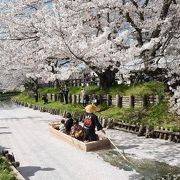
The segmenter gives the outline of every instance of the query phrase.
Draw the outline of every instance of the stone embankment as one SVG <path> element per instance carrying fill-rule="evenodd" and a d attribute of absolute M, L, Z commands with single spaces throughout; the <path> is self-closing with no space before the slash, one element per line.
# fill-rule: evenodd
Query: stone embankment
<path fill-rule="evenodd" d="M 2 151 L 1 149 L 0 155 L 5 159 L 8 161 L 10 169 L 12 170 L 13 174 L 17 180 L 25 180 L 25 179 L 16 168 L 20 166 L 20 163 L 16 161 L 15 162 L 15 158 L 14 155 L 9 153 L 8 150 L 3 149 Z"/>

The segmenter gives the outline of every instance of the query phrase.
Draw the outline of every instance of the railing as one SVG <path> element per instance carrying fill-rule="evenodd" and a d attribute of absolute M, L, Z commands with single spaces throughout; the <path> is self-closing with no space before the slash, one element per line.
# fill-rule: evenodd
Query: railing
<path fill-rule="evenodd" d="M 139 107 L 146 107 L 152 104 L 158 104 L 159 100 L 159 96 L 157 95 L 147 95 L 140 97 L 142 96 L 122 96 L 118 95 L 112 96 L 108 94 L 104 95 L 101 95 L 97 96 L 98 102 L 98 104 L 105 104 L 108 106 L 113 106 L 122 108 L 123 107 L 127 108 L 132 107 L 130 108 Z M 58 93 L 60 94 L 52 94 L 48 93 L 47 96 L 48 100 L 53 101 L 65 102 L 63 95 L 64 94 Z M 72 94 L 74 95 L 69 94 L 68 97 L 68 103 L 77 104 L 78 104 L 81 102 L 82 102 L 79 94 L 77 95 Z M 87 105 L 89 103 L 91 103 L 91 95 L 89 95 L 89 101 L 87 101 Z M 41 93 L 39 93 L 39 98 L 41 98 L 43 94 Z M 30 93 L 29 96 L 32 96 Z"/>

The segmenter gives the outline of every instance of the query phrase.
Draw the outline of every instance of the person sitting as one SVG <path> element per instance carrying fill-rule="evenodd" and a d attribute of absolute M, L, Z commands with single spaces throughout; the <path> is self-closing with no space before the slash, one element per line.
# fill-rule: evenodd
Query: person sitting
<path fill-rule="evenodd" d="M 66 132 L 65 124 L 65 120 L 63 120 L 65 119 L 61 120 L 61 123 L 59 127 L 59 130 L 64 133 Z"/>
<path fill-rule="evenodd" d="M 80 124 L 79 126 L 79 121 L 77 120 L 75 120 L 74 124 L 71 128 L 70 135 L 75 138 L 82 141 L 84 140 L 84 131 L 82 126 Z"/>
<path fill-rule="evenodd" d="M 95 105 L 94 104 L 90 104 L 85 107 L 85 112 L 86 110 L 84 117 L 84 121 L 83 119 L 84 124 L 85 140 L 90 141 L 94 141 L 98 140 L 98 136 L 95 133 L 95 128 L 96 126 L 98 131 L 100 130 L 104 133 L 106 132 L 104 131 L 102 126 L 99 121 L 97 116 L 94 113 L 97 109 Z"/>
<path fill-rule="evenodd" d="M 65 118 L 67 118 L 66 123 L 65 121 L 66 134 L 70 134 L 71 128 L 73 125 L 73 121 L 71 113 L 67 112 L 69 113 L 66 113 Z"/>

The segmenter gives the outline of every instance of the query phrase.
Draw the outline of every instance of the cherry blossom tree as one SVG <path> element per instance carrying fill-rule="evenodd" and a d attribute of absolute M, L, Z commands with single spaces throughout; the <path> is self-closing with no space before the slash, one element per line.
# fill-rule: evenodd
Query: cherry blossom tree
<path fill-rule="evenodd" d="M 175 0 L 145 1 L 126 0 L 118 1 L 117 0 L 101 1 L 92 0 L 90 1 L 82 0 L 70 1 L 66 0 L 60 1 L 56 0 L 48 1 L 19 1 L 11 1 L 6 9 L 12 9 L 5 14 L 4 18 L 8 27 L 11 40 L 20 41 L 22 46 L 33 43 L 34 47 L 26 51 L 24 59 L 32 55 L 35 62 L 42 60 L 43 61 L 50 57 L 59 58 L 63 57 L 71 59 L 75 64 L 84 63 L 96 72 L 100 79 L 100 85 L 104 87 L 112 85 L 115 81 L 115 74 L 119 71 L 123 71 L 130 61 L 132 63 L 139 59 L 141 65 L 143 62 L 144 68 L 150 68 L 152 63 L 157 63 L 164 54 L 164 51 L 172 39 L 172 34 L 174 30 L 173 26 L 179 17 L 178 11 L 179 5 Z"/>
<path fill-rule="evenodd" d="M 115 80 L 115 74 L 120 70 L 124 71 L 124 67 L 131 63 L 135 62 L 139 58 L 139 64 L 143 64 L 144 68 L 151 68 L 152 64 L 157 66 L 158 62 L 164 55 L 165 50 L 173 38 L 172 35 L 174 32 L 175 26 L 179 21 L 179 2 L 171 0 L 149 1 L 136 1 L 132 0 L 128 1 L 119 1 L 115 0 L 107 1 L 98 1 L 94 0 L 88 1 L 83 0 L 71 1 L 63 0 L 65 1 L 53 1 L 52 4 L 53 4 L 49 14 L 45 11 L 41 12 L 41 16 L 45 19 L 44 24 L 41 24 L 40 41 L 45 46 L 43 54 L 47 53 L 53 56 L 64 56 L 69 58 L 77 63 L 83 62 L 97 73 L 100 79 L 100 86 L 105 87 L 112 85 Z"/>
<path fill-rule="evenodd" d="M 59 69 L 54 71 L 52 67 L 58 68 L 55 64 L 54 60 L 68 58 L 70 63 L 69 67 L 77 66 L 81 63 L 85 63 L 90 68 L 94 70 L 100 79 L 100 86 L 105 87 L 110 86 L 115 83 L 115 76 L 118 71 L 121 74 L 127 74 L 132 69 L 144 68 L 148 69 L 160 67 L 168 67 L 170 74 L 173 74 L 172 61 L 178 64 L 177 55 L 179 52 L 177 48 L 179 35 L 180 7 L 180 2 L 176 0 L 103 0 L 99 1 L 95 0 L 53 0 L 49 1 L 37 0 L 15 0 L 2 3 L 2 10 L 0 15 L 1 23 L 1 41 L 4 45 L 4 49 L 10 53 L 12 58 L 5 58 L 10 62 L 14 61 L 20 65 L 32 69 L 28 73 L 36 74 L 47 80 L 50 77 L 63 78 L 62 74 L 58 73 Z M 171 49 L 176 49 L 177 52 L 171 53 Z M 51 66 L 50 72 L 45 66 Z M 52 59 L 48 63 L 47 62 L 48 59 Z"/>

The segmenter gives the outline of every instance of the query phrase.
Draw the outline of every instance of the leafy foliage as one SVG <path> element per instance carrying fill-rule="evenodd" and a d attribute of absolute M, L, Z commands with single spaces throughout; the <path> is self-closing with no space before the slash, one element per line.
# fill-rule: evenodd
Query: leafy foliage
<path fill-rule="evenodd" d="M 16 180 L 15 176 L 13 175 L 8 163 L 5 159 L 0 156 L 0 179 L 3 180 Z"/>

